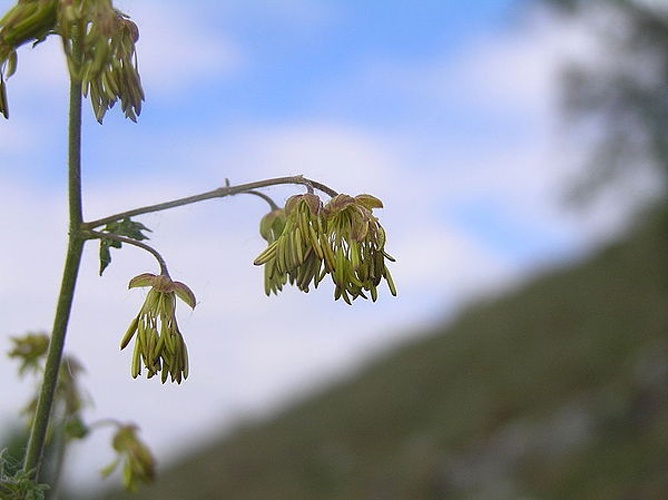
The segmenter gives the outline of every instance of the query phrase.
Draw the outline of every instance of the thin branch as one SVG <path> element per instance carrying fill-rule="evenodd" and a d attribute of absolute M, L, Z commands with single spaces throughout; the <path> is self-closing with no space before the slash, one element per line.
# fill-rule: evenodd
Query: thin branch
<path fill-rule="evenodd" d="M 338 193 L 324 184 L 308 179 L 301 175 L 296 176 L 282 177 L 269 179 L 233 186 L 225 186 L 207 192 L 149 206 L 142 207 L 130 210 L 85 223 L 82 226 L 83 229 L 93 229 L 115 221 L 136 216 L 165 210 L 191 204 L 210 199 L 226 197 L 277 185 L 296 184 L 317 189 L 332 197 L 336 196 Z"/>
<path fill-rule="evenodd" d="M 316 189 L 327 194 L 329 196 L 333 198 L 339 194 L 338 192 L 319 182 L 309 179 L 305 179 L 307 186 L 311 186 Z"/>
<path fill-rule="evenodd" d="M 146 244 L 131 238 L 111 233 L 106 233 L 90 230 L 88 230 L 84 233 L 89 237 L 86 239 L 109 239 L 134 246 L 142 249 L 150 253 L 158 262 L 162 274 L 168 276 L 169 275 L 166 263 L 164 259 L 159 252 L 152 247 Z"/>
<path fill-rule="evenodd" d="M 246 194 L 249 194 L 257 196 L 261 198 L 269 204 L 272 211 L 277 210 L 279 209 L 278 205 L 275 203 L 271 197 L 259 191 L 251 190 L 252 191 L 247 191 Z"/>

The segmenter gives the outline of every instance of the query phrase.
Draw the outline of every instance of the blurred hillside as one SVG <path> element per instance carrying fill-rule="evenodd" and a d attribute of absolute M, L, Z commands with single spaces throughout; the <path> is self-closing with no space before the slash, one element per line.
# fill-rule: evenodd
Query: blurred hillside
<path fill-rule="evenodd" d="M 379 360 L 357 376 L 265 423 L 249 426 L 163 472 L 158 483 L 133 497 L 148 500 L 197 499 L 521 499 L 668 499 L 668 253 L 668 215 L 661 213 L 635 228 L 633 234 L 573 268 L 554 271 L 506 296 L 471 308 L 452 323 L 436 328 L 431 334 Z M 107 495 L 106 500 L 129 498 L 122 495 Z"/>

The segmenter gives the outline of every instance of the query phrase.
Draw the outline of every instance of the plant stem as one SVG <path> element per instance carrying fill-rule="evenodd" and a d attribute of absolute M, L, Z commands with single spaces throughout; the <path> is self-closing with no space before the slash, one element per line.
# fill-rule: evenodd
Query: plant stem
<path fill-rule="evenodd" d="M 69 239 L 61 284 L 45 366 L 42 385 L 30 432 L 23 468 L 34 480 L 38 480 L 50 418 L 51 418 L 64 346 L 85 239 L 82 234 L 81 227 L 83 219 L 82 210 L 81 169 L 82 87 L 80 79 L 71 75 L 70 80 L 69 111 L 68 170 Z M 78 44 L 75 36 L 74 45 Z"/>
<path fill-rule="evenodd" d="M 85 229 L 93 229 L 99 227 L 108 223 L 139 215 L 156 212 L 215 198 L 220 198 L 228 196 L 250 192 L 262 188 L 279 185 L 294 184 L 304 185 L 310 188 L 315 188 L 327 194 L 332 197 L 337 196 L 337 192 L 321 183 L 308 179 L 301 175 L 296 176 L 282 177 L 263 180 L 235 186 L 225 186 L 206 192 L 158 204 L 138 208 L 106 217 L 96 220 L 84 223 L 82 227 Z"/>
<path fill-rule="evenodd" d="M 160 267 L 161 274 L 169 275 L 167 266 L 165 260 L 159 252 L 150 246 L 137 240 L 112 233 L 102 233 L 95 231 L 86 231 L 85 234 L 87 239 L 101 239 L 99 240 L 108 239 L 113 240 L 140 248 L 150 253 L 157 261 Z"/>

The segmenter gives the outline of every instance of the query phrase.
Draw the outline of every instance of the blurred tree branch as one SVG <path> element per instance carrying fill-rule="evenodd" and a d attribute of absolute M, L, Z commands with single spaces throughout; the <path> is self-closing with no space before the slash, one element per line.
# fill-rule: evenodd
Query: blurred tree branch
<path fill-rule="evenodd" d="M 667 7 L 630 0 L 567 0 L 545 0 L 555 11 L 566 17 L 577 17 L 601 29 L 596 32 L 603 57 L 593 65 L 574 60 L 566 66 L 562 74 L 563 81 L 562 107 L 569 126 L 577 134 L 593 134 L 592 148 L 585 172 L 570 195 L 573 202 L 585 202 L 603 188 L 622 181 L 643 166 L 648 166 L 656 173 L 662 194 L 668 193 L 668 82 L 668 13 Z M 601 24 L 601 14 L 609 14 L 609 19 Z"/>

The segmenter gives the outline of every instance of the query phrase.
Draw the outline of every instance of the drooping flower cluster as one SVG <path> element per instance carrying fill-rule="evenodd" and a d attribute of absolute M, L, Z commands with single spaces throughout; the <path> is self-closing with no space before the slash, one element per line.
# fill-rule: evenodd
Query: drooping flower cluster
<path fill-rule="evenodd" d="M 29 333 L 21 337 L 14 337 L 11 339 L 13 343 L 13 349 L 9 351 L 8 356 L 11 358 L 16 358 L 20 360 L 21 364 L 19 368 L 19 374 L 22 375 L 28 371 L 40 371 L 43 359 L 46 355 L 50 340 L 48 335 L 44 333 Z"/>
<path fill-rule="evenodd" d="M 172 281 L 170 277 L 164 274 L 157 275 L 146 273 L 135 277 L 129 282 L 129 288 L 150 286 L 145 301 L 138 314 L 133 320 L 121 342 L 121 349 L 125 348 L 133 337 L 136 337 L 131 368 L 132 377 L 135 378 L 142 372 L 142 363 L 147 371 L 147 377 L 151 378 L 161 372 L 161 380 L 163 384 L 169 376 L 172 382 L 179 383 L 188 377 L 188 360 L 186 346 L 176 320 L 176 297 L 194 309 L 196 300 L 192 291 L 183 283 Z"/>
<path fill-rule="evenodd" d="M 267 295 L 279 292 L 288 281 L 307 293 L 312 282 L 316 287 L 322 278 L 321 269 L 323 254 L 318 241 L 318 234 L 322 233 L 322 202 L 315 194 L 305 194 L 290 197 L 286 203 L 285 208 L 272 211 L 263 218 L 260 225 L 260 233 L 269 243 L 267 249 L 254 260 L 256 265 L 265 265 L 265 291 Z"/>
<path fill-rule="evenodd" d="M 88 431 L 88 427 L 83 423 L 82 412 L 86 402 L 86 398 L 79 384 L 80 375 L 84 370 L 82 364 L 71 355 L 64 355 L 61 362 L 55 395 L 54 415 L 62 422 L 61 428 L 68 439 L 76 439 L 84 437 Z M 21 337 L 12 337 L 13 347 L 8 354 L 10 358 L 15 358 L 20 361 L 19 375 L 23 376 L 28 372 L 38 373 L 43 371 L 50 340 L 49 336 L 45 333 L 29 333 Z M 30 422 L 34 419 L 38 401 L 37 392 L 30 400 L 22 411 Z"/>
<path fill-rule="evenodd" d="M 144 95 L 138 72 L 135 45 L 139 37 L 138 27 L 126 15 L 114 8 L 109 0 L 80 0 L 67 2 L 59 11 L 59 27 L 70 67 L 71 74 L 78 76 L 82 83 L 83 96 L 89 97 L 96 119 L 101 123 L 107 110 L 111 109 L 117 101 L 121 101 L 121 108 L 126 117 L 134 121 L 140 113 Z M 73 28 L 84 25 L 84 31 L 81 37 L 82 58 L 78 58 L 73 41 Z"/>
<path fill-rule="evenodd" d="M 328 274 L 335 285 L 335 300 L 341 298 L 349 304 L 358 297 L 367 298 L 367 291 L 374 302 L 378 297 L 377 287 L 384 278 L 392 294 L 396 296 L 396 289 L 385 260 L 395 261 L 385 250 L 385 232 L 373 213 L 373 209 L 382 208 L 382 202 L 378 198 L 364 194 L 355 197 L 339 194 L 324 205 L 316 194 L 307 193 L 290 197 L 282 209 L 274 210 L 264 217 L 260 225 L 261 235 L 269 242 L 268 247 L 253 261 L 257 265 L 264 265 L 266 295 L 279 292 L 288 281 L 306 293 L 312 283 L 315 288 Z"/>
<path fill-rule="evenodd" d="M 141 482 L 147 484 L 154 481 L 156 473 L 155 469 L 156 467 L 155 460 L 150 450 L 137 436 L 137 427 L 133 425 L 119 425 L 112 439 L 112 445 L 118 457 L 101 471 L 103 477 L 109 476 L 122 462 L 122 478 L 124 486 L 128 491 L 135 492 Z"/>
<path fill-rule="evenodd" d="M 66 55 L 71 77 L 81 82 L 83 95 L 89 97 L 97 120 L 101 122 L 107 110 L 112 108 L 119 99 L 125 116 L 134 121 L 141 110 L 144 94 L 138 73 L 135 46 L 139 36 L 137 25 L 124 14 L 115 8 L 110 0 L 19 0 L 0 21 L 0 114 L 8 118 L 8 107 L 5 80 L 15 73 L 17 66 L 17 49 L 28 42 L 39 43 L 52 34 L 60 35 Z"/>
<path fill-rule="evenodd" d="M 346 195 L 338 195 L 330 200 L 324 208 L 325 218 L 327 225 L 323 247 L 325 251 L 325 265 L 335 284 L 335 299 L 342 298 L 348 303 L 359 296 L 366 298 L 364 291 L 369 291 L 374 302 L 377 298 L 377 288 L 382 279 L 386 280 L 392 295 L 396 295 L 396 289 L 390 273 L 385 264 L 385 259 L 395 261 L 384 249 L 386 238 L 384 230 L 372 213 L 373 209 L 383 207 L 381 200 L 370 195 L 361 195 L 353 197 Z"/>

